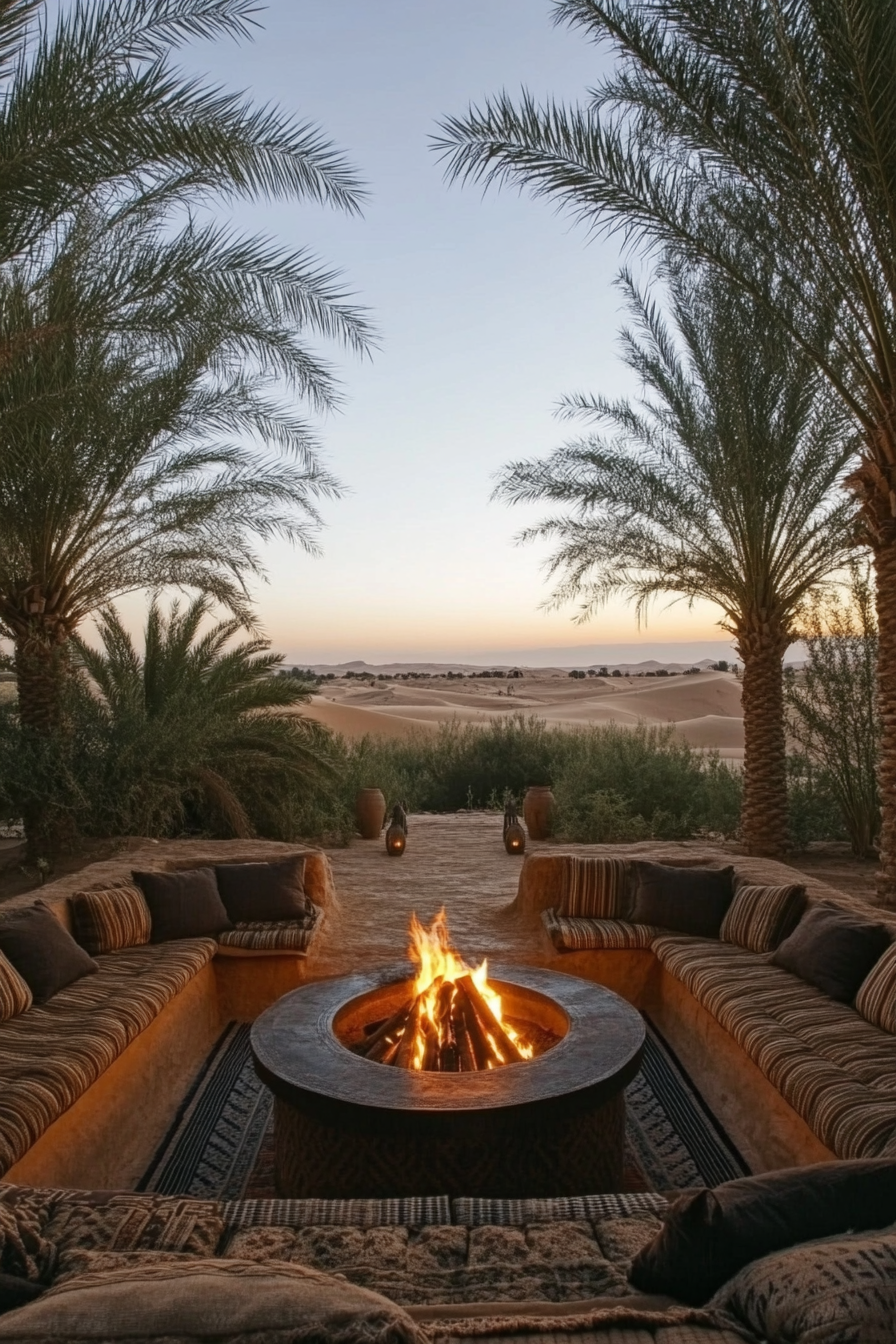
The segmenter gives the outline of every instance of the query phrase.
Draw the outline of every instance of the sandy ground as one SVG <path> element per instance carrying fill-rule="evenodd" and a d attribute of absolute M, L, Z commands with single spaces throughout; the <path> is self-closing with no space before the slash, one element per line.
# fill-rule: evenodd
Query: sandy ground
<path fill-rule="evenodd" d="M 743 728 L 739 683 L 731 673 L 703 672 L 698 675 L 572 679 L 557 673 L 529 674 L 517 680 L 476 679 L 377 682 L 372 685 L 348 678 L 324 684 L 305 713 L 350 738 L 368 733 L 398 737 L 418 731 L 434 731 L 439 724 L 452 720 L 484 723 L 516 713 L 534 714 L 552 726 L 573 728 L 612 723 L 623 726 L 672 724 L 685 740 L 700 750 L 716 750 L 726 759 L 743 760 Z"/>

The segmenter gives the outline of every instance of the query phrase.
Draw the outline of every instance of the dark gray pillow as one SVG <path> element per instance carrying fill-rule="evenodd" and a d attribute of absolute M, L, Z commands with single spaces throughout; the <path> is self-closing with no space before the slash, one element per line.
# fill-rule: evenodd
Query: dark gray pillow
<path fill-rule="evenodd" d="M 313 906 L 304 890 L 305 855 L 293 855 L 279 861 L 220 865 L 215 866 L 218 889 L 229 917 L 234 922 L 297 920 L 314 914 Z"/>
<path fill-rule="evenodd" d="M 29 987 L 35 1004 L 43 1004 L 65 987 L 86 975 L 98 971 L 98 965 L 76 941 L 55 916 L 45 901 L 37 900 L 33 904 L 6 911 L 0 918 L 0 949 Z"/>
<path fill-rule="evenodd" d="M 782 967 L 823 991 L 831 998 L 840 1002 L 851 1003 L 866 976 L 890 944 L 890 934 L 886 927 L 857 917 L 835 906 L 819 903 L 808 908 L 794 931 L 778 947 L 771 959 L 772 964 Z"/>
<path fill-rule="evenodd" d="M 714 1188 L 682 1195 L 671 1205 L 660 1233 L 636 1255 L 629 1273 L 630 1282 L 642 1292 L 667 1294 L 691 1305 L 702 1305 L 726 1282 L 749 1262 L 808 1240 L 889 1226 L 896 1216 L 896 1162 L 883 1160 L 830 1162 L 739 1179 Z"/>
<path fill-rule="evenodd" d="M 654 925 L 699 937 L 718 938 L 722 922 L 733 899 L 733 866 L 722 868 L 677 867 L 634 859 L 631 863 L 633 886 L 633 922 Z"/>
<path fill-rule="evenodd" d="M 46 1290 L 45 1285 L 33 1282 L 18 1276 L 0 1273 L 0 1314 L 22 1307 L 39 1296 Z"/>
<path fill-rule="evenodd" d="M 177 872 L 133 872 L 132 876 L 142 890 L 151 914 L 151 929 L 150 942 L 155 944 L 172 940 L 215 935 L 233 927 L 218 891 L 213 869 L 209 866 Z"/>

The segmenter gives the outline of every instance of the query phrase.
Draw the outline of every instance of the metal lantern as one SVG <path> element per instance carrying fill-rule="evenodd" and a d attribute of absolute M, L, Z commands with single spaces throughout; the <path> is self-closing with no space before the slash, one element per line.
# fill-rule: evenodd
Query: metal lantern
<path fill-rule="evenodd" d="M 394 825 L 390 825 L 386 832 L 385 841 L 386 851 L 389 856 L 401 856 L 405 850 L 407 839 L 407 833 L 403 827 Z"/>
<path fill-rule="evenodd" d="M 503 832 L 504 845 L 508 854 L 524 854 L 526 839 L 525 833 L 518 819 L 515 806 L 511 800 L 505 805 Z"/>
<path fill-rule="evenodd" d="M 401 856 L 405 851 L 407 840 L 407 814 L 403 805 L 399 803 L 394 806 L 391 821 L 386 833 L 385 839 L 386 853 L 391 856 Z"/>

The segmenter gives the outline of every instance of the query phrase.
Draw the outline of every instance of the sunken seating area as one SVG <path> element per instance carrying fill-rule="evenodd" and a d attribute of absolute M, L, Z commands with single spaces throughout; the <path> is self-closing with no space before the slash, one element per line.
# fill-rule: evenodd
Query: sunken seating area
<path fill-rule="evenodd" d="M 342 1344 L 432 1344 L 442 1340 L 504 1337 L 551 1344 L 568 1335 L 591 1344 L 885 1344 L 896 1304 L 896 1228 L 888 1220 L 896 1194 L 896 1164 L 842 1164 L 741 1181 L 667 1201 L 658 1194 L 588 1196 L 572 1199 L 243 1200 L 227 1203 L 131 1194 L 97 1194 L 0 1186 L 0 1340 L 149 1339 L 182 1344 L 211 1337 L 219 1344 L 293 1344 L 297 1341 L 339 1340 Z M 807 1229 L 829 1235 L 806 1240 Z"/>
<path fill-rule="evenodd" d="M 70 981 L 49 994 L 7 980 L 0 1034 L 0 1340 L 129 1340 L 269 1344 L 334 1338 L 346 1344 L 506 1338 L 548 1344 L 569 1336 L 588 1344 L 871 1344 L 892 1339 L 896 1307 L 896 1111 L 892 921 L 825 889 L 803 892 L 790 869 L 693 854 L 712 873 L 651 871 L 669 852 L 588 856 L 536 852 L 523 866 L 517 900 L 495 923 L 533 963 L 607 985 L 653 1018 L 753 1170 L 771 1174 L 698 1190 L 512 1199 L 449 1197 L 435 1189 L 407 1199 L 213 1199 L 132 1193 L 227 1021 L 251 1022 L 281 995 L 329 969 L 316 941 L 323 918 L 338 910 L 328 859 L 315 851 L 194 844 L 176 854 L 138 850 L 0 910 L 0 947 L 7 916 L 40 906 L 73 946 Z M 272 873 L 247 870 L 270 858 L 286 866 L 269 894 L 278 900 L 301 868 L 302 904 L 280 919 L 240 906 L 241 891 L 264 889 Z M 822 956 L 829 907 L 852 921 L 850 966 L 831 966 Z M 184 905 L 212 924 L 188 934 L 178 922 Z M 805 978 L 847 977 L 830 992 Z"/>
<path fill-rule="evenodd" d="M 896 1157 L 896 927 L 892 915 L 870 910 L 829 889 L 807 895 L 790 870 L 772 864 L 787 880 L 777 886 L 751 875 L 749 861 L 726 869 L 715 863 L 717 893 L 708 888 L 702 903 L 703 926 L 681 932 L 694 910 L 679 898 L 698 890 L 707 866 L 675 867 L 632 858 L 540 854 L 525 861 L 516 904 L 517 914 L 541 913 L 546 963 L 608 984 L 644 1010 L 670 1042 L 754 1170 L 839 1158 Z M 660 922 L 663 881 L 667 883 L 665 925 Z"/>
<path fill-rule="evenodd" d="M 168 1127 L 187 1088 L 219 1036 L 223 1021 L 253 1019 L 262 1009 L 303 980 L 306 956 L 334 895 L 328 860 L 321 852 L 287 850 L 270 862 L 253 862 L 254 855 L 218 845 L 212 862 L 201 851 L 180 857 L 176 868 L 149 867 L 145 851 L 132 855 L 130 876 L 85 870 L 75 880 L 45 888 L 41 898 L 21 898 L 6 905 L 0 918 L 0 950 L 9 949 L 0 966 L 8 984 L 0 1030 L 0 1172 L 10 1181 L 90 1188 L 127 1188 L 139 1177 Z M 254 912 L 276 917 L 247 919 Z M 64 981 L 53 984 L 50 970 Z"/>

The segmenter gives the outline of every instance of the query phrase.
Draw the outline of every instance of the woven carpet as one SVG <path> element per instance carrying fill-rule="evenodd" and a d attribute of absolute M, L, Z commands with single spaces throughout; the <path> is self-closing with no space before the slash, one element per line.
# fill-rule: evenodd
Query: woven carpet
<path fill-rule="evenodd" d="M 142 1190 L 217 1199 L 268 1198 L 274 1197 L 272 1096 L 254 1073 L 249 1044 L 249 1025 L 232 1023 L 222 1034 L 138 1188 Z M 673 1053 L 654 1029 L 649 1027 L 642 1070 L 626 1090 L 627 1120 L 625 1191 L 671 1190 L 716 1184 L 749 1173 L 744 1161 L 707 1108 Z"/>

